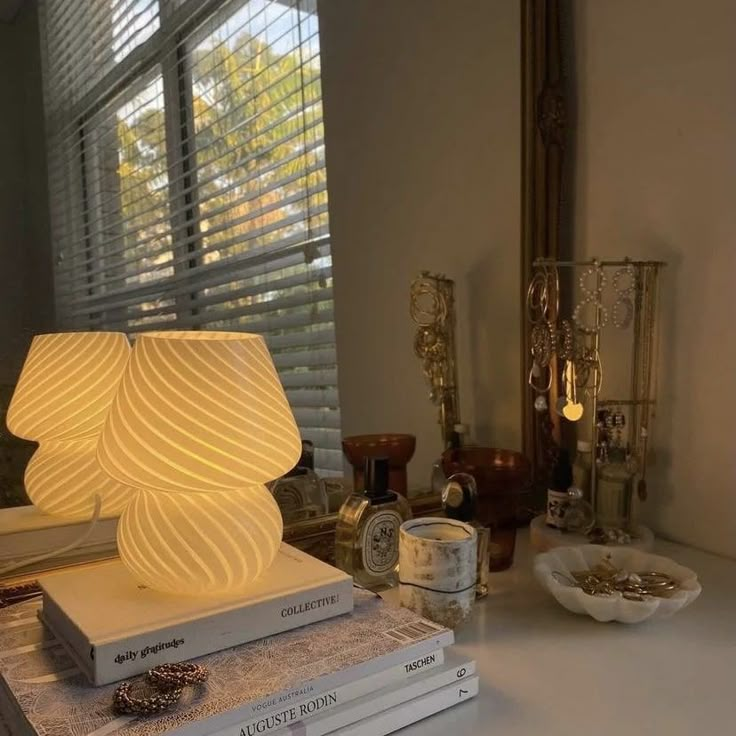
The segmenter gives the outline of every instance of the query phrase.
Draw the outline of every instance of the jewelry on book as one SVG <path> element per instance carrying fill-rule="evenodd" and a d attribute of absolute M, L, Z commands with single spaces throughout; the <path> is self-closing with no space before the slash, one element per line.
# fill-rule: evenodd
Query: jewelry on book
<path fill-rule="evenodd" d="M 141 697 L 131 696 L 132 682 L 125 681 L 116 688 L 113 697 L 113 707 L 118 714 L 152 715 L 168 709 L 177 703 L 182 693 L 182 686 L 163 688 L 149 682 L 142 682 L 143 686 L 153 690 L 153 694 Z"/>
<path fill-rule="evenodd" d="M 166 688 L 179 687 L 198 684 L 204 682 L 208 677 L 208 670 L 202 666 L 193 663 L 184 662 L 180 663 L 163 664 L 155 667 L 148 671 L 147 678 L 149 682 Z"/>
<path fill-rule="evenodd" d="M 152 715 L 167 709 L 176 704 L 180 698 L 184 687 L 196 685 L 205 682 L 209 674 L 207 668 L 193 663 L 183 662 L 159 665 L 149 670 L 146 674 L 145 680 L 139 680 L 142 686 L 152 690 L 152 694 L 140 697 L 132 696 L 131 691 L 134 683 L 126 681 L 120 684 L 116 689 L 113 696 L 113 706 L 115 711 L 120 714 Z"/>

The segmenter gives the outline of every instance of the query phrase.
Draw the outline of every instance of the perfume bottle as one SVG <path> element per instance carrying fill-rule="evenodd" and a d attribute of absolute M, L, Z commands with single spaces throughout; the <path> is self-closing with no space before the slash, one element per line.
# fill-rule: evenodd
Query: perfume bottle
<path fill-rule="evenodd" d="M 632 527 L 633 496 L 633 475 L 631 467 L 631 463 L 627 463 L 624 451 L 613 448 L 609 453 L 608 462 L 600 464 L 598 468 L 595 509 L 598 525 L 607 529 L 620 529 L 628 532 Z"/>
<path fill-rule="evenodd" d="M 583 491 L 575 486 L 571 486 L 568 491 L 568 500 L 564 515 L 561 521 L 561 528 L 569 532 L 575 532 L 581 534 L 586 535 L 594 528 L 596 521 L 596 516 L 591 504 L 585 500 Z"/>
<path fill-rule="evenodd" d="M 280 509 L 284 522 L 288 523 L 319 516 L 328 513 L 328 499 L 325 484 L 314 471 L 314 447 L 312 442 L 308 440 L 303 440 L 301 456 L 295 467 L 283 476 L 270 484 L 270 489 Z"/>
<path fill-rule="evenodd" d="M 575 458 L 572 469 L 574 487 L 581 490 L 584 498 L 589 501 L 591 495 L 590 491 L 593 459 L 592 454 L 592 446 L 590 442 L 578 440 Z"/>
<path fill-rule="evenodd" d="M 371 590 L 378 590 L 397 584 L 397 570 L 399 551 L 399 529 L 402 523 L 411 518 L 411 512 L 407 499 L 389 489 L 389 458 L 376 458 L 365 458 L 364 490 L 350 495 L 340 509 L 336 530 L 335 558 L 337 567 L 352 575 L 357 584 Z"/>
<path fill-rule="evenodd" d="M 569 488 L 573 485 L 573 476 L 568 453 L 565 449 L 560 449 L 557 460 L 553 469 L 549 487 L 547 492 L 546 525 L 556 528 L 565 529 L 564 519 L 570 500 L 568 493 Z"/>
<path fill-rule="evenodd" d="M 477 535 L 476 599 L 484 597 L 488 594 L 490 530 L 477 521 L 476 516 L 478 494 L 476 481 L 472 475 L 465 473 L 456 473 L 449 477 L 442 493 L 442 502 L 445 515 L 449 518 L 467 523 L 475 528 Z"/>

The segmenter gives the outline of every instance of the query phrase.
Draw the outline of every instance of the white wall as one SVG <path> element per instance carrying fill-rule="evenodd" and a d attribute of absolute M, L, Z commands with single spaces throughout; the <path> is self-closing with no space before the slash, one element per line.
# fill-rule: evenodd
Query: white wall
<path fill-rule="evenodd" d="M 420 366 L 412 351 L 414 327 L 408 314 L 408 285 L 422 268 L 442 272 L 455 279 L 458 303 L 460 387 L 463 418 L 480 441 L 499 447 L 520 447 L 519 312 L 520 129 L 519 4 L 516 0 L 349 0 L 319 0 L 331 230 L 333 241 L 339 380 L 344 435 L 367 432 L 409 432 L 417 435 L 417 452 L 410 466 L 410 487 L 427 487 L 430 467 L 442 449 L 436 410 L 429 402 Z"/>
<path fill-rule="evenodd" d="M 578 82 L 577 165 L 575 243 L 579 255 L 660 258 L 668 262 L 663 282 L 661 355 L 655 462 L 650 479 L 650 499 L 641 511 L 663 535 L 736 558 L 736 380 L 736 327 L 734 323 L 736 290 L 736 5 L 732 0 L 647 0 L 575 0 L 574 7 L 575 68 Z"/>
<path fill-rule="evenodd" d="M 51 252 L 48 228 L 48 214 L 39 43 L 35 3 L 27 1 L 12 24 L 0 24 L 0 99 L 3 103 L 0 118 L 0 384 L 15 383 L 32 333 L 53 329 L 53 297 Z"/>

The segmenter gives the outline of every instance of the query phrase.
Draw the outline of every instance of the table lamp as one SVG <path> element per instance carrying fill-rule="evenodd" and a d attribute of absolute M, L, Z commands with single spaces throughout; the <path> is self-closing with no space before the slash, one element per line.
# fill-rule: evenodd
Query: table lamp
<path fill-rule="evenodd" d="M 25 472 L 25 489 L 33 504 L 43 512 L 69 519 L 89 519 L 93 514 L 96 494 L 101 497 L 101 516 L 113 517 L 119 514 L 132 496 L 132 489 L 120 484 L 102 471 L 96 457 L 98 437 L 130 354 L 130 346 L 124 333 L 100 332 L 90 333 L 78 332 L 37 335 L 33 339 L 7 412 L 7 428 L 18 437 L 38 442 L 39 446 L 29 462 Z"/>
<path fill-rule="evenodd" d="M 280 510 L 264 483 L 280 476 L 295 465 L 300 455 L 302 440 L 264 339 L 258 335 L 230 332 L 167 332 L 139 334 L 99 439 L 98 458 L 101 466 L 116 482 L 138 489 L 123 513 L 118 526 L 118 550 L 127 570 L 144 585 L 163 592 L 194 595 L 238 593 L 272 564 L 281 542 L 283 526 Z"/>

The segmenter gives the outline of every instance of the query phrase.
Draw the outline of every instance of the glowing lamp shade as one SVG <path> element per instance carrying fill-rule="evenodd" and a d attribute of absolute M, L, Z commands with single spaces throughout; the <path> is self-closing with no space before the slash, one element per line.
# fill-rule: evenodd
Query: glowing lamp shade
<path fill-rule="evenodd" d="M 300 434 L 264 340 L 258 335 L 223 332 L 171 332 L 144 333 L 138 337 L 100 437 L 97 454 L 101 467 L 116 482 L 140 488 L 123 513 L 118 528 L 118 546 L 121 558 L 133 575 L 150 587 L 170 593 L 215 594 L 241 591 L 273 562 L 284 531 L 279 508 L 264 483 L 280 476 L 295 465 L 301 453 Z"/>
<path fill-rule="evenodd" d="M 43 512 L 71 519 L 89 518 L 93 511 L 95 493 L 102 497 L 101 516 L 117 516 L 132 497 L 132 490 L 104 474 L 96 458 L 97 441 L 130 354 L 130 346 L 124 333 L 88 332 L 37 335 L 33 339 L 7 412 L 7 428 L 17 436 L 38 442 L 39 446 L 26 468 L 25 485 L 29 498 Z"/>

